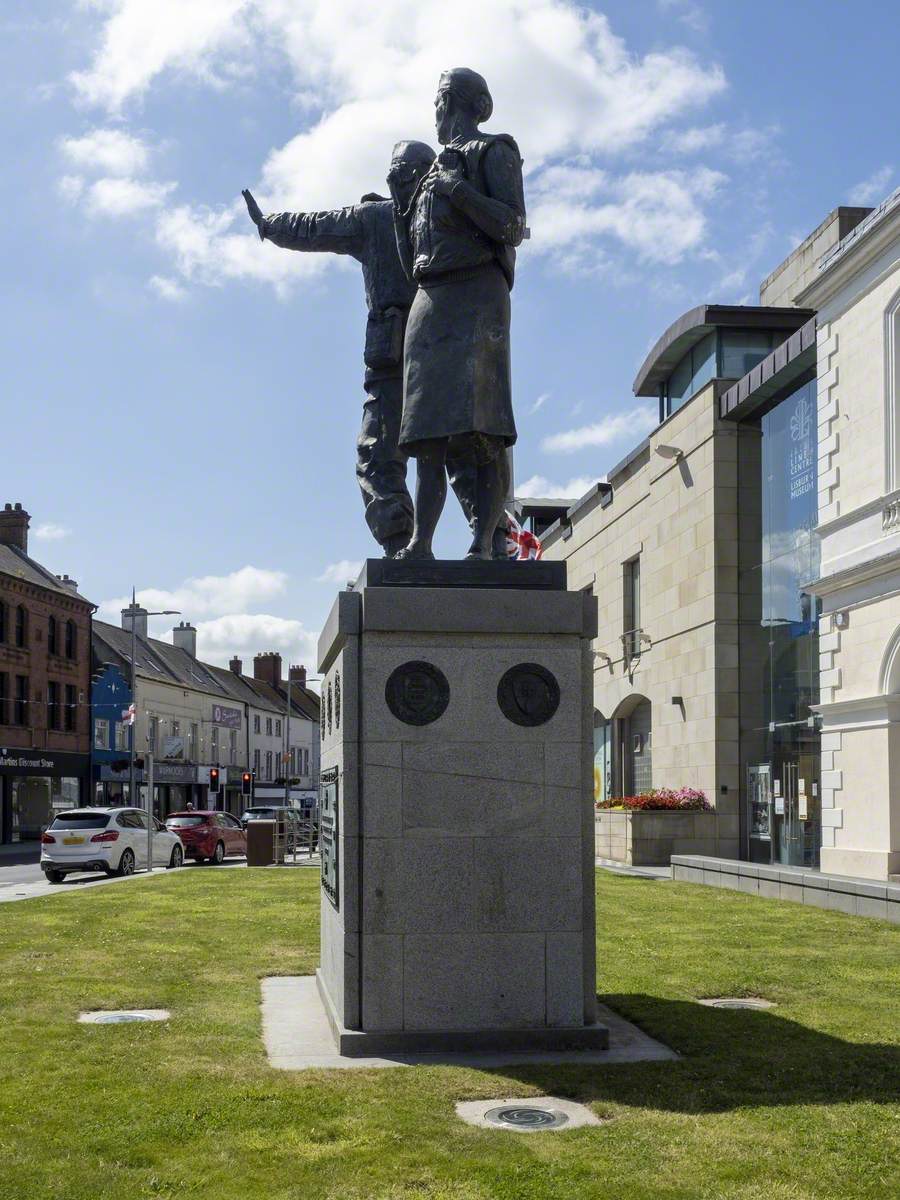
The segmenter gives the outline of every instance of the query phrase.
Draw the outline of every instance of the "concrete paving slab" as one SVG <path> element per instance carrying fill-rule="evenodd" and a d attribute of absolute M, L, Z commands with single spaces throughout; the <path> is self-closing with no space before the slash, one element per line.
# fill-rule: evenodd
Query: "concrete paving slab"
<path fill-rule="evenodd" d="M 262 981 L 262 1014 L 263 1036 L 270 1065 L 281 1070 L 332 1069 L 365 1069 L 420 1065 L 441 1065 L 480 1068 L 534 1064 L 612 1064 L 642 1061 L 675 1061 L 678 1055 L 605 1006 L 599 1005 L 598 1020 L 609 1028 L 610 1042 L 608 1050 L 522 1053 L 447 1053 L 385 1056 L 370 1058 L 342 1056 L 337 1052 L 329 1023 L 322 1004 L 314 976 L 288 977 L 269 977 Z"/>

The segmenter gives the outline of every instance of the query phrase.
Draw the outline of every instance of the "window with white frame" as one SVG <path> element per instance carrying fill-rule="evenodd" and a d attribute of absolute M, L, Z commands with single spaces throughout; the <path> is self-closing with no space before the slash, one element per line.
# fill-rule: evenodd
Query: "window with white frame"
<path fill-rule="evenodd" d="M 95 718 L 94 723 L 94 747 L 97 749 L 109 749 L 109 720 L 100 718 Z"/>

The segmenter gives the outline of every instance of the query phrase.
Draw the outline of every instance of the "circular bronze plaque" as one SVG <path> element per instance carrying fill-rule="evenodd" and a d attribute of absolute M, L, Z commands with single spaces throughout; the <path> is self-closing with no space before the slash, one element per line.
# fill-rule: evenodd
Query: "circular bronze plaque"
<path fill-rule="evenodd" d="M 501 678 L 497 691 L 498 703 L 506 718 L 520 726 L 537 726 L 551 719 L 557 710 L 560 700 L 559 684 L 553 674 L 545 668 L 536 663 L 521 663 L 507 670 Z"/>
<path fill-rule="evenodd" d="M 448 681 L 441 671 L 432 664 L 422 661 L 412 661 L 401 665 L 392 672 L 386 684 L 385 693 L 386 702 L 392 714 L 406 724 L 421 726 L 434 722 L 444 713 L 449 702 L 450 691 Z"/>

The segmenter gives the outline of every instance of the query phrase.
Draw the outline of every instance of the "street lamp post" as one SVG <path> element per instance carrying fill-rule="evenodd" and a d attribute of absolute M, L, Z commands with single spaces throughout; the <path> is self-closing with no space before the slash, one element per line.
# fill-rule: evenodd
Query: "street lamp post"
<path fill-rule="evenodd" d="M 129 768 L 129 803 L 131 807 L 138 807 L 135 803 L 136 769 L 136 756 L 135 733 L 137 714 L 136 667 L 136 621 L 137 613 L 136 590 L 133 586 L 131 609 L 131 680 L 132 702 L 134 709 L 130 727 Z M 148 790 L 148 871 L 152 871 L 152 832 L 153 798 Z M 180 615 L 180 610 L 161 610 L 145 613 L 147 617 L 161 615 Z"/>

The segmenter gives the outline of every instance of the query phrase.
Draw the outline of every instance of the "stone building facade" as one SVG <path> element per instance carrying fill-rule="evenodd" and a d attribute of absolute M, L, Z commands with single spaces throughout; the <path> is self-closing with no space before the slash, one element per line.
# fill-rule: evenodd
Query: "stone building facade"
<path fill-rule="evenodd" d="M 818 534 L 821 545 L 821 567 L 811 585 L 821 602 L 820 672 L 821 694 L 817 709 L 822 719 L 822 868 L 833 872 L 881 879 L 900 875 L 900 192 L 899 188 L 819 260 L 815 274 L 795 300 L 817 310 L 818 346 L 817 364 L 819 461 Z"/>
<path fill-rule="evenodd" d="M 87 800 L 90 760 L 91 620 L 95 606 L 78 593 L 75 580 L 54 575 L 28 555 L 29 514 L 19 505 L 6 504 L 0 512 L 0 843 L 36 843 L 56 808 L 76 805 Z"/>
<path fill-rule="evenodd" d="M 672 852 L 737 856 L 749 853 L 747 810 L 748 759 L 765 757 L 759 730 L 773 721 L 770 664 L 803 623 L 763 612 L 764 509 L 760 419 L 757 415 L 738 420 L 723 409 L 723 396 L 737 379 L 795 339 L 812 314 L 795 308 L 703 305 L 681 316 L 658 340 L 635 381 L 635 394 L 659 397 L 660 425 L 544 535 L 545 556 L 567 559 L 570 587 L 593 590 L 599 601 L 599 632 L 595 644 L 595 793 L 599 801 L 657 788 L 695 788 L 704 792 L 714 811 L 708 813 L 599 816 L 599 853 L 636 862 L 666 862 Z"/>

